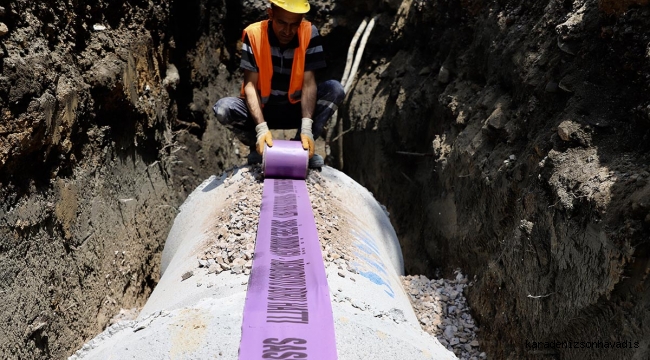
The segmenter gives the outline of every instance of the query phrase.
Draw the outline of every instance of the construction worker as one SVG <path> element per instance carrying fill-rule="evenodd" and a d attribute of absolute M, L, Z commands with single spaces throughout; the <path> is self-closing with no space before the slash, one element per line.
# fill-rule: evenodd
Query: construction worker
<path fill-rule="evenodd" d="M 243 32 L 243 42 L 240 67 L 244 69 L 244 79 L 239 97 L 228 97 L 220 99 L 213 108 L 218 120 L 233 132 L 242 143 L 252 148 L 248 160 L 249 164 L 261 162 L 264 145 L 273 146 L 272 134 L 268 129 L 298 129 L 295 140 L 300 139 L 303 147 L 309 154 L 309 168 L 323 167 L 323 157 L 314 153 L 315 148 L 314 141 L 321 135 L 326 124 L 344 98 L 344 89 L 338 81 L 331 80 L 316 84 L 314 71 L 326 67 L 321 38 L 316 27 L 304 19 L 304 15 L 310 8 L 308 0 L 270 0 L 271 6 L 267 11 L 269 19 L 249 25 Z M 253 146 L 257 152 L 252 151 Z"/>

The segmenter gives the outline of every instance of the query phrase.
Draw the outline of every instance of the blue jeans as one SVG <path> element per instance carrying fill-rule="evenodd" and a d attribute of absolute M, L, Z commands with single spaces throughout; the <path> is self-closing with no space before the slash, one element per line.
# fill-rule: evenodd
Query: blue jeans
<path fill-rule="evenodd" d="M 254 146 L 256 141 L 255 125 L 244 99 L 236 97 L 226 97 L 219 100 L 213 107 L 218 121 L 232 131 L 242 143 L 248 146 Z M 321 135 L 324 127 L 345 97 L 343 87 L 338 81 L 328 80 L 317 85 L 317 101 L 312 118 L 313 122 L 312 130 L 315 140 Z M 286 104 L 277 104 L 267 103 L 262 110 L 264 118 L 270 129 L 300 129 L 302 116 L 301 103 L 293 104 L 287 102 Z"/>

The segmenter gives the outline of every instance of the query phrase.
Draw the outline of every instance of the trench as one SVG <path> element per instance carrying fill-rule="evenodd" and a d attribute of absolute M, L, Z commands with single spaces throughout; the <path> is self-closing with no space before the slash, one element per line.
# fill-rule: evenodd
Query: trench
<path fill-rule="evenodd" d="M 363 17 L 379 16 L 352 89 L 341 109 L 343 154 L 334 145 L 328 162 L 351 176 L 386 206 L 402 247 L 407 274 L 449 279 L 457 268 L 475 282 L 464 294 L 482 331 L 481 349 L 491 358 L 643 358 L 649 354 L 648 330 L 648 245 L 650 198 L 647 150 L 650 122 L 647 1 L 368 1 L 314 2 L 311 19 L 323 29 L 329 67 L 318 78 L 341 78 L 348 44 Z M 12 30 L 3 38 L 0 86 L 0 106 L 8 116 L 0 136 L 0 193 L 1 197 L 0 292 L 3 296 L 0 355 L 10 358 L 62 358 L 105 328 L 120 310 L 141 307 L 158 282 L 160 252 L 179 205 L 205 178 L 244 162 L 246 153 L 214 119 L 209 106 L 220 97 L 238 91 L 238 42 L 244 24 L 263 18 L 263 3 L 256 1 L 193 0 L 152 5 L 139 1 L 69 5 L 54 1 L 33 5 L 21 0 L 4 8 L 0 20 Z M 637 341 L 639 347 L 608 349 L 529 348 L 527 342 Z M 110 26 L 109 32 L 92 32 L 94 22 Z M 168 64 L 176 66 L 179 81 L 174 80 Z M 64 122 L 66 111 L 75 115 L 72 123 Z M 61 53 L 69 45 L 72 59 Z M 65 106 L 78 100 L 72 113 Z M 77 20 L 68 28 L 67 15 Z"/>

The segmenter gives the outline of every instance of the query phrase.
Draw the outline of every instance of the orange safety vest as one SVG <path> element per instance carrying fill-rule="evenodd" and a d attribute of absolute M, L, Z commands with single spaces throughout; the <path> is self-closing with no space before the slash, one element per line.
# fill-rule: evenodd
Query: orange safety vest
<path fill-rule="evenodd" d="M 242 41 L 247 34 L 259 70 L 257 86 L 262 102 L 261 106 L 268 102 L 271 92 L 271 81 L 273 74 L 273 68 L 270 44 L 268 38 L 268 28 L 269 20 L 265 20 L 250 25 L 243 30 Z M 293 104 L 298 103 L 301 99 L 306 51 L 311 37 L 311 32 L 312 26 L 310 22 L 303 20 L 300 25 L 297 33 L 299 41 L 299 45 L 294 52 L 293 62 L 288 95 L 289 101 Z M 245 98 L 244 83 L 242 83 L 240 97 Z"/>

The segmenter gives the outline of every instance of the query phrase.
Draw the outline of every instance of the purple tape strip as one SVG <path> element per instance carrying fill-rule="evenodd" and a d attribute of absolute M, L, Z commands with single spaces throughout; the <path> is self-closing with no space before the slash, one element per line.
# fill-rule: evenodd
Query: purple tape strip
<path fill-rule="evenodd" d="M 266 178 L 301 179 L 305 179 L 307 174 L 308 164 L 308 152 L 303 149 L 300 141 L 274 140 L 272 147 L 265 147 L 263 161 L 263 165 L 264 173 Z"/>
<path fill-rule="evenodd" d="M 265 167 L 266 174 L 252 270 L 246 296 L 239 353 L 239 360 L 283 359 L 336 360 L 337 356 L 333 318 L 328 285 L 317 232 L 307 189 L 304 180 L 268 179 L 269 172 L 281 176 L 285 170 L 279 170 L 275 166 L 283 161 L 283 156 L 275 157 L 267 151 Z M 289 169 L 285 174 L 306 173 L 307 166 L 306 162 L 292 165 L 303 167 L 299 169 Z M 299 155 L 290 152 L 287 156 L 293 159 Z M 278 142 L 274 142 L 273 150 L 280 150 L 283 146 L 276 148 Z M 300 145 L 299 151 L 305 153 Z"/>

